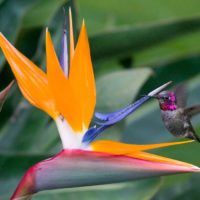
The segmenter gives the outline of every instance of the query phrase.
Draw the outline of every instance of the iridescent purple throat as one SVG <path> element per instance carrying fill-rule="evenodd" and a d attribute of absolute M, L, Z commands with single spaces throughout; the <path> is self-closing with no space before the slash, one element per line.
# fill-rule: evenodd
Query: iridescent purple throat
<path fill-rule="evenodd" d="M 172 111 L 177 109 L 177 106 L 174 104 L 176 104 L 176 100 L 174 92 L 170 92 L 169 98 L 170 99 L 164 102 L 166 103 L 160 104 L 160 108 L 165 111 Z"/>
<path fill-rule="evenodd" d="M 170 110 L 170 111 L 178 109 L 177 108 L 177 106 L 175 105 L 160 105 L 160 108 L 165 111 Z"/>

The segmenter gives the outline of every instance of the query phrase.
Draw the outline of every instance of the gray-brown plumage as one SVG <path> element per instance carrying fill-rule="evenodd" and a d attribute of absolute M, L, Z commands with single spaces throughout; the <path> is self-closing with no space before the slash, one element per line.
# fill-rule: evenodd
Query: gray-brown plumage
<path fill-rule="evenodd" d="M 200 139 L 193 128 L 190 119 L 195 115 L 199 113 L 200 113 L 200 104 L 187 107 L 185 107 L 186 103 L 186 89 L 184 85 L 185 84 L 179 84 L 176 88 L 175 92 L 169 91 L 164 91 L 155 96 L 158 99 L 161 111 L 162 119 L 165 125 L 165 126 L 169 131 L 171 133 L 176 137 L 184 137 L 192 139 L 197 141 L 200 142 Z"/>

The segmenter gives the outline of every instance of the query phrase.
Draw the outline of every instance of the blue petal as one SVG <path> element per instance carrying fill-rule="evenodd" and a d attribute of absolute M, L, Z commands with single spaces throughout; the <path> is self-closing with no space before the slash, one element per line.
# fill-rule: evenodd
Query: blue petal
<path fill-rule="evenodd" d="M 171 81 L 159 87 L 152 91 L 147 95 L 140 99 L 134 103 L 124 108 L 114 112 L 110 113 L 101 113 L 97 112 L 95 113 L 95 117 L 100 120 L 101 120 L 106 122 L 97 122 L 95 123 L 101 125 L 99 128 L 93 127 L 90 128 L 85 134 L 82 140 L 82 143 L 86 145 L 87 145 L 93 141 L 97 136 L 105 130 L 126 117 L 134 111 L 144 103 L 148 100 L 154 95 L 159 92 L 171 83 Z"/>
<path fill-rule="evenodd" d="M 92 127 L 88 129 L 88 130 L 85 134 L 82 140 L 82 144 L 83 143 L 86 145 L 90 143 L 106 129 L 123 119 L 134 111 L 139 107 L 145 102 L 151 98 L 149 96 L 145 96 L 134 103 L 126 107 L 115 112 L 105 114 L 103 113 L 95 113 L 95 116 L 100 119 L 107 121 L 105 122 L 94 122 L 96 123 L 100 125 L 102 125 L 98 128 Z"/>
<path fill-rule="evenodd" d="M 82 140 L 83 142 L 87 141 L 88 138 L 92 136 L 95 131 L 97 130 L 96 127 L 90 127 L 85 134 Z"/>
<path fill-rule="evenodd" d="M 105 114 L 101 113 L 95 113 L 95 115 L 98 119 L 106 121 L 107 122 L 99 122 L 95 121 L 96 124 L 103 125 L 112 125 L 118 122 L 126 117 L 134 111 L 144 103 L 151 98 L 149 97 L 151 96 L 144 96 L 144 97 L 140 99 L 134 103 L 128 106 L 123 109 L 121 109 L 115 112 Z"/>
<path fill-rule="evenodd" d="M 92 127 L 88 129 L 88 130 L 85 134 L 82 140 L 82 143 L 86 144 L 86 145 L 90 143 L 99 135 L 106 129 L 111 126 L 102 126 L 98 128 L 96 128 Z"/>
<path fill-rule="evenodd" d="M 109 113 L 103 113 L 95 112 L 95 114 L 94 114 L 96 118 L 103 121 L 107 121 L 111 120 L 122 113 L 126 112 L 127 111 L 132 108 L 135 103 L 134 103 L 130 105 L 117 111 Z M 98 125 L 98 122 L 97 123 Z"/>
<path fill-rule="evenodd" d="M 66 77 L 68 78 L 69 67 L 68 66 L 68 50 L 67 37 L 66 22 L 65 10 L 64 9 L 63 16 L 63 29 L 62 44 L 61 48 L 60 63 L 62 69 Z"/>
<path fill-rule="evenodd" d="M 117 111 L 109 113 L 103 113 L 95 112 L 94 114 L 96 118 L 103 121 L 107 121 L 113 118 L 117 115 L 118 115 L 118 113 L 122 112 L 130 107 L 132 105 L 130 105 L 126 107 Z"/>

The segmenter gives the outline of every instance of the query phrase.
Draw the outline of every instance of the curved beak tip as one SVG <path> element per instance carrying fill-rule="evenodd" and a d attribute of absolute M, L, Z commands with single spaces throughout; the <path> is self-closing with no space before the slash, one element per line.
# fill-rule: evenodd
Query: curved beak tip
<path fill-rule="evenodd" d="M 149 97 L 154 98 L 158 99 L 158 95 L 153 95 Z"/>

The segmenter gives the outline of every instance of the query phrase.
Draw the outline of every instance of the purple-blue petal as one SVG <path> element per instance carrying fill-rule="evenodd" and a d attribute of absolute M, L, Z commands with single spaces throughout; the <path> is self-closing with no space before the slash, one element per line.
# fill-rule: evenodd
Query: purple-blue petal
<path fill-rule="evenodd" d="M 106 129 L 110 127 L 111 126 L 102 126 L 98 128 L 96 128 L 92 127 L 88 129 L 88 130 L 85 134 L 82 140 L 82 143 L 86 144 L 86 145 L 90 143 L 98 136 Z"/>
<path fill-rule="evenodd" d="M 114 112 L 110 113 L 102 114 L 104 113 L 95 113 L 95 115 L 98 119 L 106 121 L 107 122 L 99 122 L 95 121 L 96 124 L 103 125 L 112 125 L 120 121 L 126 117 L 134 111 L 144 103 L 151 98 L 149 97 L 151 96 L 144 96 L 144 97 L 140 99 L 132 104 L 124 108 Z"/>
<path fill-rule="evenodd" d="M 110 113 L 101 113 L 97 112 L 95 113 L 95 117 L 100 120 L 106 122 L 99 122 L 92 120 L 97 124 L 101 126 L 99 128 L 93 127 L 88 130 L 85 134 L 82 140 L 83 144 L 87 144 L 86 145 L 90 143 L 101 133 L 106 129 L 110 127 L 120 121 L 126 117 L 138 108 L 144 103 L 147 101 L 157 93 L 159 92 L 171 83 L 172 82 L 169 82 L 159 87 L 152 91 L 147 95 L 146 95 L 137 101 L 130 105 L 124 108 L 114 112 Z"/>
<path fill-rule="evenodd" d="M 103 113 L 95 112 L 94 114 L 96 118 L 103 121 L 107 121 L 111 119 L 115 116 L 120 112 L 122 112 L 128 108 L 129 106 L 130 108 L 130 105 L 126 107 L 117 111 L 109 113 Z"/>
<path fill-rule="evenodd" d="M 90 143 L 106 129 L 118 122 L 120 121 L 130 114 L 143 104 L 145 102 L 151 98 L 148 96 L 144 96 L 144 97 L 140 99 L 134 103 L 124 108 L 114 112 L 110 113 L 105 113 L 107 114 L 101 113 L 95 113 L 95 117 L 107 121 L 105 122 L 98 122 L 94 121 L 96 124 L 101 125 L 101 126 L 97 128 L 93 127 L 89 128 L 87 132 L 85 134 L 82 140 L 82 143 L 86 144 L 86 145 Z"/>
<path fill-rule="evenodd" d="M 103 113 L 95 112 L 95 114 L 94 114 L 96 118 L 102 121 L 107 121 L 111 120 L 122 113 L 126 112 L 127 111 L 133 107 L 134 103 L 130 105 L 117 111 L 116 111 L 109 113 Z M 95 120 L 94 122 L 96 122 Z M 98 122 L 97 123 L 98 125 Z"/>
<path fill-rule="evenodd" d="M 69 69 L 68 62 L 68 50 L 67 35 L 66 25 L 66 21 L 65 10 L 63 13 L 63 30 L 62 43 L 61 48 L 60 63 L 62 69 L 66 77 L 68 78 Z"/>

